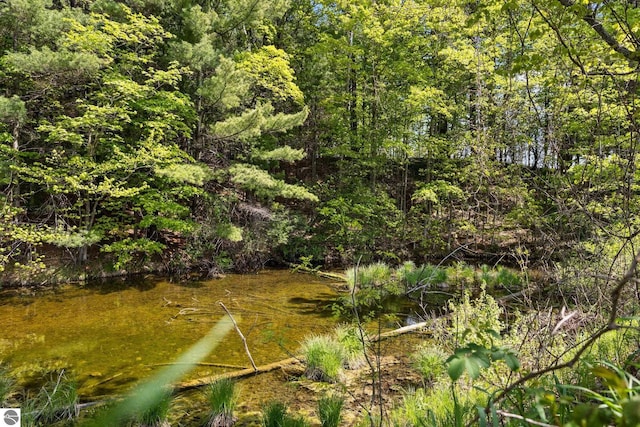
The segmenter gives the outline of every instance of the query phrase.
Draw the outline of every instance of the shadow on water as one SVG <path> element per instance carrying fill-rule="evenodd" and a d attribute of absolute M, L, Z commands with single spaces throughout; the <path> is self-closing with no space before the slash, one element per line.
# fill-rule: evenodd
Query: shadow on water
<path fill-rule="evenodd" d="M 288 300 L 288 303 L 298 306 L 295 310 L 303 314 L 318 314 L 324 317 L 334 317 L 334 313 L 332 309 L 332 304 L 336 294 L 323 294 L 315 298 L 293 297 Z"/>
<path fill-rule="evenodd" d="M 116 293 L 128 289 L 135 289 L 142 292 L 152 290 L 160 280 L 154 277 L 145 275 L 134 275 L 130 276 L 113 278 L 103 278 L 95 279 L 85 282 L 82 287 L 102 294 Z"/>

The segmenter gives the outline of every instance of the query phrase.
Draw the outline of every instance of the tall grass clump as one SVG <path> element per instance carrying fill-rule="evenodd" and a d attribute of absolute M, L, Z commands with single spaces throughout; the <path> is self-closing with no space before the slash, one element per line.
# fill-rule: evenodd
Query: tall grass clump
<path fill-rule="evenodd" d="M 508 289 L 518 288 L 522 286 L 523 282 L 521 275 L 507 268 L 502 266 L 498 266 L 496 270 L 496 284 L 504 287 Z"/>
<path fill-rule="evenodd" d="M 424 389 L 420 389 L 416 390 L 410 390 L 404 393 L 400 405 L 393 409 L 390 416 L 391 425 L 394 427 L 403 427 L 428 426 L 435 425 L 427 417 L 427 398 Z"/>
<path fill-rule="evenodd" d="M 345 353 L 342 345 L 334 337 L 324 335 L 322 336 L 313 336 L 304 340 L 302 347 L 302 353 L 306 361 L 307 366 L 306 371 L 306 376 L 310 379 L 317 381 L 335 382 L 340 376 L 345 359 Z"/>
<path fill-rule="evenodd" d="M 388 265 L 384 263 L 380 262 L 364 266 L 350 268 L 346 272 L 347 283 L 352 290 L 354 286 L 361 288 L 379 288 L 391 281 L 392 270 Z"/>
<path fill-rule="evenodd" d="M 362 366 L 366 363 L 365 352 L 370 340 L 365 331 L 360 329 L 356 325 L 350 324 L 341 324 L 336 327 L 335 332 L 336 339 L 340 344 L 342 346 L 345 366 L 349 369 L 356 369 Z"/>
<path fill-rule="evenodd" d="M 288 413 L 287 405 L 281 402 L 271 402 L 265 406 L 262 412 L 262 419 L 261 425 L 264 427 L 307 427 L 309 424 L 303 416 L 293 416 Z"/>
<path fill-rule="evenodd" d="M 0 366 L 0 406 L 5 407 L 9 406 L 8 404 L 14 393 L 15 392 L 16 382 L 12 375 L 10 373 L 8 368 L 4 366 Z"/>
<path fill-rule="evenodd" d="M 347 283 L 355 298 L 355 302 L 350 294 L 341 299 L 341 307 L 336 307 L 341 312 L 346 308 L 354 309 L 354 303 L 356 307 L 376 308 L 380 309 L 380 302 L 386 297 L 390 295 L 398 295 L 402 294 L 403 290 L 399 283 L 392 275 L 393 271 L 389 266 L 380 262 L 368 265 L 350 268 L 345 272 Z"/>
<path fill-rule="evenodd" d="M 419 372 L 425 381 L 432 382 L 443 376 L 446 372 L 446 367 L 445 362 L 449 355 L 444 350 L 439 347 L 431 345 L 420 345 L 412 356 L 411 358 L 413 367 Z"/>
<path fill-rule="evenodd" d="M 206 426 L 211 427 L 227 427 L 231 426 L 235 423 L 236 419 L 233 414 L 237 401 L 237 396 L 235 382 L 230 379 L 221 379 L 209 385 L 207 392 L 207 396 L 210 409 L 210 414 Z"/>
<path fill-rule="evenodd" d="M 23 418 L 23 425 L 27 426 L 44 425 L 49 425 L 64 421 L 70 421 L 76 418 L 79 414 L 77 385 L 67 377 L 63 371 L 57 374 L 57 378 L 53 378 L 44 385 L 34 397 L 27 398 L 22 408 Z"/>
<path fill-rule="evenodd" d="M 494 268 L 486 265 L 482 265 L 477 272 L 477 283 L 485 283 L 490 288 L 502 287 L 508 289 L 513 289 L 521 287 L 522 283 L 522 279 L 520 275 L 508 268 L 501 266 Z"/>
<path fill-rule="evenodd" d="M 342 409 L 344 405 L 344 398 L 335 395 L 331 396 L 327 395 L 322 397 L 318 400 L 318 414 L 322 427 L 338 427 L 340 424 L 342 413 Z"/>
<path fill-rule="evenodd" d="M 476 281 L 476 273 L 474 268 L 468 265 L 463 262 L 458 262 L 445 268 L 449 283 L 453 286 L 463 286 L 473 285 Z"/>
<path fill-rule="evenodd" d="M 428 390 L 421 388 L 414 390 L 409 390 L 404 393 L 400 404 L 393 409 L 390 415 L 390 423 L 393 427 L 440 426 L 454 426 L 477 425 L 472 423 L 477 412 L 477 406 L 484 406 L 485 401 L 477 391 L 462 392 L 461 388 L 442 382 L 436 384 Z"/>
<path fill-rule="evenodd" d="M 405 266 L 403 266 L 396 271 L 397 279 L 402 283 L 403 283 L 407 291 L 410 291 L 418 288 L 425 287 L 447 283 L 448 279 L 447 272 L 445 268 L 429 264 L 425 264 L 418 267 L 414 265 L 412 269 Z"/>
<path fill-rule="evenodd" d="M 138 415 L 137 419 L 138 421 L 138 425 L 142 427 L 169 427 L 168 416 L 172 397 L 170 392 L 167 391 L 147 409 Z"/>

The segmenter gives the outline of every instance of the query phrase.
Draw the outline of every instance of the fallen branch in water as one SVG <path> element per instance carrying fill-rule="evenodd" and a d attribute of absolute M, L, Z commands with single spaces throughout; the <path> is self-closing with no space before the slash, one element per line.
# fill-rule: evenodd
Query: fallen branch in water
<path fill-rule="evenodd" d="M 89 388 L 93 388 L 106 383 L 122 375 L 122 372 L 121 372 L 102 380 L 97 383 L 90 386 Z"/>
<path fill-rule="evenodd" d="M 254 375 L 270 372 L 277 369 L 299 364 L 303 361 L 299 358 L 294 357 L 265 365 L 260 366 L 255 369 L 251 368 L 247 368 L 239 371 L 235 371 L 209 376 L 187 381 L 180 382 L 174 386 L 174 392 L 180 392 L 210 384 L 211 384 L 221 379 L 238 379 Z"/>
<path fill-rule="evenodd" d="M 239 371 L 235 371 L 199 378 L 192 380 L 180 382 L 174 386 L 174 392 L 180 392 L 210 384 L 221 379 L 238 379 L 254 375 L 270 372 L 277 369 L 282 369 L 295 366 L 303 363 L 304 359 L 302 356 L 298 356 L 282 360 L 268 364 L 256 367 L 255 370 L 252 368 L 247 368 Z M 421 322 L 383 333 L 375 337 L 371 338 L 370 342 L 374 342 L 391 337 L 393 337 L 424 328 L 428 326 L 428 322 Z"/>
<path fill-rule="evenodd" d="M 219 302 L 219 304 L 224 310 L 230 318 L 233 323 L 234 326 L 244 345 L 245 350 L 248 356 L 254 371 L 257 371 L 257 368 L 248 347 L 246 340 L 244 336 L 240 330 L 235 320 L 231 314 L 222 302 Z"/>
<path fill-rule="evenodd" d="M 300 271 L 320 276 L 321 277 L 337 280 L 342 282 L 346 282 L 347 280 L 346 276 L 342 274 L 336 273 L 325 272 L 301 265 L 290 264 L 290 266 L 294 272 Z"/>
<path fill-rule="evenodd" d="M 245 366 L 241 366 L 228 364 L 216 363 L 210 363 L 202 362 L 194 364 L 192 363 L 185 362 L 183 363 L 160 363 L 148 365 L 145 365 L 150 367 L 165 366 L 169 366 L 182 365 L 186 364 L 194 366 L 213 367 L 223 368 L 236 369 L 249 369 Z"/>
<path fill-rule="evenodd" d="M 405 333 L 414 331 L 428 327 L 428 322 L 421 322 L 399 328 L 394 330 L 382 333 L 379 335 L 371 338 L 371 342 L 376 342 L 380 340 L 401 335 Z"/>

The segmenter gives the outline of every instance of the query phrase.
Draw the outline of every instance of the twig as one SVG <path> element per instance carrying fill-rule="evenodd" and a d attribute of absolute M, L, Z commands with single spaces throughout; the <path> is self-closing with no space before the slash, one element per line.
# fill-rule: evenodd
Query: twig
<path fill-rule="evenodd" d="M 556 325 L 552 331 L 551 334 L 552 336 L 557 334 L 564 324 L 566 323 L 577 314 L 577 311 L 569 312 L 571 313 L 566 313 L 566 306 L 563 306 L 560 313 L 561 319 Z"/>
<path fill-rule="evenodd" d="M 90 386 L 89 388 L 93 388 L 106 383 L 122 375 L 122 372 L 121 372 L 102 380 L 97 383 Z"/>
<path fill-rule="evenodd" d="M 255 372 L 256 370 L 257 373 L 257 368 L 249 350 L 246 340 L 244 336 L 240 330 L 234 318 L 229 311 L 221 301 L 219 301 L 219 304 L 224 310 L 230 318 L 232 322 L 244 345 L 245 350 L 248 356 L 252 366 Z"/>
<path fill-rule="evenodd" d="M 186 362 L 182 363 L 160 363 L 148 365 L 147 366 L 155 367 L 158 366 L 166 366 L 185 365 L 197 366 L 216 367 L 220 368 L 241 369 L 247 369 L 247 366 L 241 366 L 228 364 L 216 363 L 210 363 L 200 362 L 195 364 Z"/>
<path fill-rule="evenodd" d="M 505 411 L 501 410 L 496 410 L 496 413 L 504 417 L 518 419 L 526 422 L 530 424 L 545 427 L 556 427 L 558 426 L 537 421 L 515 414 L 509 413 Z"/>

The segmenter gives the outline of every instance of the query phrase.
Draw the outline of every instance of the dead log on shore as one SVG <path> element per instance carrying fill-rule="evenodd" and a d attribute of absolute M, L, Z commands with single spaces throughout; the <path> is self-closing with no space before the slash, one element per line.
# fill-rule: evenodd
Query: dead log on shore
<path fill-rule="evenodd" d="M 425 328 L 430 324 L 427 322 L 421 322 L 399 328 L 394 330 L 382 333 L 375 337 L 371 338 L 371 342 L 376 342 L 380 340 L 401 335 L 405 333 L 415 331 Z"/>
<path fill-rule="evenodd" d="M 302 359 L 295 357 L 256 367 L 256 369 L 252 368 L 248 368 L 237 371 L 232 371 L 216 375 L 209 376 L 181 382 L 175 385 L 174 386 L 174 392 L 180 392 L 199 387 L 213 383 L 221 379 L 238 379 L 269 372 L 277 369 L 299 364 L 302 363 Z"/>
<path fill-rule="evenodd" d="M 344 274 L 326 272 L 310 268 L 302 265 L 298 265 L 290 264 L 290 266 L 294 272 L 299 271 L 320 276 L 321 277 L 336 280 L 341 282 L 345 282 L 348 280 Z"/>

